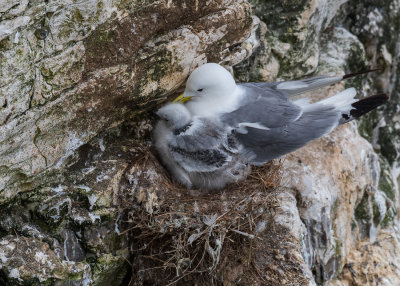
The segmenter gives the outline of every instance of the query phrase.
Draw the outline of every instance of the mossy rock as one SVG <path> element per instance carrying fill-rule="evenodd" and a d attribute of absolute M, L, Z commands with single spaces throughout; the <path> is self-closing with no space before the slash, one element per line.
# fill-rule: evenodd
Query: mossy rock
<path fill-rule="evenodd" d="M 394 202 L 396 198 L 397 194 L 396 187 L 393 181 L 392 175 L 389 164 L 386 159 L 382 158 L 380 160 L 381 171 L 379 181 L 378 189 L 385 193 L 387 197 L 388 198 L 392 201 Z"/>
<path fill-rule="evenodd" d="M 128 272 L 130 266 L 127 262 L 128 250 L 122 251 L 121 255 L 114 256 L 111 254 L 107 254 L 102 256 L 97 259 L 92 269 L 93 273 L 93 278 L 94 284 L 92 285 L 98 286 L 121 285 L 121 284 Z"/>
<path fill-rule="evenodd" d="M 355 210 L 355 216 L 356 220 L 361 221 L 365 220 L 368 221 L 371 219 L 370 209 L 369 202 L 369 197 L 367 192 L 364 192 L 364 194 L 360 202 L 357 206 Z"/>
<path fill-rule="evenodd" d="M 379 121 L 380 117 L 377 111 L 375 110 L 374 110 L 363 116 L 358 122 L 358 130 L 361 136 L 367 139 L 367 140 L 371 142 L 372 141 L 373 131 L 376 127 Z"/>

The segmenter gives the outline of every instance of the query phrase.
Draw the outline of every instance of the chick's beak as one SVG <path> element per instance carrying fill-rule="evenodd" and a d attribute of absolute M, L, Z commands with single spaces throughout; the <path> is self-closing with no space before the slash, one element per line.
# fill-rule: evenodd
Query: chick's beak
<path fill-rule="evenodd" d="M 173 100 L 173 103 L 184 103 L 188 101 L 193 97 L 189 96 L 185 96 L 183 92 L 182 94 L 181 94 L 176 98 Z"/>

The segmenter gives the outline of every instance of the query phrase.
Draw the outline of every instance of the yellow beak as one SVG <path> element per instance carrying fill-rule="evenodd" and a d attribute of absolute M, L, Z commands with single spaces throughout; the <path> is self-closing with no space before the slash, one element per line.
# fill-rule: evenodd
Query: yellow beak
<path fill-rule="evenodd" d="M 184 103 L 190 100 L 193 97 L 184 97 L 184 93 L 181 94 L 176 98 L 173 100 L 173 103 Z"/>

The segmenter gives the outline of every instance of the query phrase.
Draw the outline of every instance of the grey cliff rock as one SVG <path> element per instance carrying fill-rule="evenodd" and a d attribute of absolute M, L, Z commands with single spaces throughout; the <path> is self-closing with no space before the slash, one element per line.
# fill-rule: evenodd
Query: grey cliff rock
<path fill-rule="evenodd" d="M 399 208 L 400 92 L 399 67 L 400 1 L 310 0 L 283 1 L 235 0 L 199 1 L 51 0 L 12 0 L 0 2 L 0 209 L 0 285 L 196 285 L 400 285 L 400 238 L 398 220 Z M 291 79 L 320 74 L 339 74 L 380 66 L 382 71 L 305 95 L 315 100 L 329 96 L 348 86 L 355 86 L 361 96 L 384 92 L 390 94 L 390 103 L 356 122 L 342 126 L 331 134 L 262 168 L 256 168 L 246 181 L 216 193 L 205 194 L 195 190 L 186 190 L 172 182 L 159 163 L 151 147 L 151 128 L 155 121 L 154 110 L 182 90 L 186 78 L 195 67 L 206 62 L 218 62 L 232 71 L 238 81 L 270 81 Z"/>

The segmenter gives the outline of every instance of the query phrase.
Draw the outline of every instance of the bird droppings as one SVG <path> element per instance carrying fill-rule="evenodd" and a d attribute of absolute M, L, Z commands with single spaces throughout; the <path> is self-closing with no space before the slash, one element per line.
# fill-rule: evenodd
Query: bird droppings
<path fill-rule="evenodd" d="M 92 211 L 93 207 L 98 199 L 98 196 L 96 194 L 92 194 L 88 196 L 88 200 L 90 205 L 89 208 L 90 211 L 91 209 Z"/>
<path fill-rule="evenodd" d="M 199 11 L 181 1 L 166 9 L 164 1 L 132 5 L 107 0 L 97 1 L 89 0 L 69 5 L 64 3 L 39 1 L 41 4 L 25 7 L 17 16 L 8 11 L 4 11 L 4 20 L 0 26 L 1 52 L 5 62 L 0 68 L 1 103 L 0 122 L 0 135 L 2 142 L 22 142 L 18 149 L 6 145 L 0 164 L 9 170 L 5 173 L 0 172 L 0 189 L 8 186 L 7 192 L 0 192 L 0 202 L 11 200 L 17 194 L 25 190 L 32 190 L 43 182 L 37 175 L 52 177 L 54 172 L 63 172 L 70 162 L 70 158 L 78 155 L 74 151 L 108 128 L 118 125 L 139 113 L 148 112 L 156 101 L 181 85 L 191 68 L 208 57 L 231 62 L 240 61 L 238 57 L 222 52 L 219 48 L 228 44 L 231 50 L 243 51 L 241 44 L 247 40 L 254 25 L 248 2 L 206 2 L 199 4 Z M 144 97 L 145 87 L 155 85 L 157 89 Z M 213 38 L 213 31 L 223 27 L 224 33 L 217 38 Z M 157 23 L 148 27 L 148 21 L 154 21 L 153 14 L 157 14 Z M 35 30 L 48 31 L 47 37 L 43 37 Z M 31 22 L 42 23 L 45 27 L 30 26 Z M 18 43 L 12 42 L 19 34 Z M 135 33 L 130 32 L 135 25 Z M 208 50 L 212 45 L 215 51 Z"/>
<path fill-rule="evenodd" d="M 252 269 L 263 285 L 380 285 L 400 285 L 398 181 L 400 140 L 398 71 L 400 2 L 396 0 L 345 1 L 341 0 L 321 1 L 236 0 L 232 1 L 113 1 L 1 0 L 0 85 L 0 285 L 118 285 L 124 283 L 139 286 L 152 279 L 164 285 L 192 266 L 183 252 L 181 262 L 168 263 L 168 247 L 179 245 L 178 225 L 182 230 L 198 216 L 198 225 L 193 226 L 191 250 L 202 246 L 205 254 L 201 267 L 219 265 L 204 273 L 190 273 L 174 284 L 181 285 L 246 285 L 246 278 Z M 127 230 L 135 225 L 121 208 L 120 198 L 134 206 L 133 212 L 145 214 L 144 221 L 152 222 L 145 207 L 146 199 L 151 198 L 154 217 L 159 207 L 164 208 L 168 202 L 161 202 L 164 178 L 174 187 L 162 170 L 148 166 L 155 174 L 151 183 L 146 178 L 151 173 L 131 167 L 147 153 L 150 140 L 147 134 L 153 123 L 152 111 L 179 93 L 186 77 L 196 66 L 211 61 L 231 66 L 238 82 L 288 80 L 321 74 L 337 75 L 377 67 L 384 68 L 379 73 L 362 77 L 354 83 L 360 95 L 387 92 L 391 94 L 390 104 L 358 122 L 360 133 L 373 143 L 373 149 L 380 155 L 374 155 L 369 145 L 358 136 L 354 125 L 338 130 L 333 137 L 323 139 L 282 161 L 287 167 L 282 183 L 286 190 L 279 190 L 276 213 L 267 213 L 258 232 L 258 222 L 251 231 L 235 224 L 223 237 L 219 231 L 218 213 L 230 212 L 233 200 L 228 192 L 222 192 L 216 207 L 205 212 L 208 217 L 218 214 L 206 249 L 205 244 L 204 197 L 196 190 L 188 190 L 194 200 L 188 200 L 188 194 L 178 188 L 172 205 L 176 212 L 156 232 L 152 244 L 146 236 L 142 246 L 153 245 L 155 250 L 133 248 L 138 257 L 128 251 Z M 64 260 L 64 231 L 68 231 L 68 238 L 76 236 L 84 250 L 85 260 L 78 262 Z M 381 220 L 384 209 L 375 202 L 374 193 L 368 184 L 385 193 L 386 212 L 373 244 L 369 236 L 370 224 Z M 43 252 L 55 267 L 53 271 L 33 259 L 37 251 Z M 333 86 L 311 97 L 316 100 L 343 87 Z M 186 219 L 177 216 L 192 204 L 195 215 Z M 71 133 L 81 137 L 81 142 L 66 148 Z M 93 194 L 99 197 L 91 211 L 88 197 Z M 95 181 L 99 174 L 107 174 L 111 180 Z M 132 277 L 128 260 L 138 272 Z M 99 147 L 99 138 L 104 138 L 104 153 Z M 72 201 L 55 208 L 67 196 Z M 149 269 L 154 265 L 165 265 L 167 260 L 167 268 Z M 59 195 L 50 189 L 63 186 Z M 147 26 L 157 13 L 157 23 Z M 259 236 L 268 242 L 259 247 Z M 69 238 L 66 247 L 77 246 Z M 58 170 L 53 169 L 55 162 L 61 162 Z M 89 212 L 100 217 L 92 221 Z M 66 151 L 71 155 L 59 161 Z M 270 280 L 260 280 L 267 273 Z M 258 205 L 257 214 L 265 210 Z M 138 232 L 134 241 L 142 240 Z M 138 126 L 130 133 L 129 126 Z M 138 203 L 139 193 L 144 203 Z M 147 191 L 158 196 L 147 196 Z"/>
<path fill-rule="evenodd" d="M 78 281 L 83 281 L 85 273 L 90 266 L 87 264 L 70 262 L 68 265 L 60 260 L 51 249 L 47 243 L 31 238 L 19 238 L 13 235 L 10 235 L 0 240 L 0 255 L 2 270 L 6 272 L 11 281 L 19 285 L 28 281 L 30 285 L 37 284 L 41 282 L 48 281 L 49 277 L 60 279 L 69 279 L 74 280 L 79 283 Z M 4 247 L 3 242 L 7 242 L 6 241 L 16 246 L 13 250 Z"/>

